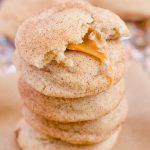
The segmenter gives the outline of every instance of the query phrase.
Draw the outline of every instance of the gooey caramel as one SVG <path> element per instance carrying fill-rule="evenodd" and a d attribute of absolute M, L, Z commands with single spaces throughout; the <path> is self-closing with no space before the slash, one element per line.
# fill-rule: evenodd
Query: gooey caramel
<path fill-rule="evenodd" d="M 109 61 L 109 57 L 107 55 L 107 51 L 102 48 L 102 47 L 106 46 L 106 42 L 101 36 L 99 33 L 92 29 L 89 29 L 88 33 L 85 36 L 83 40 L 83 43 L 79 44 L 69 44 L 67 48 L 68 50 L 79 51 L 90 55 L 94 57 L 99 59 L 101 63 L 104 63 L 105 64 L 107 69 L 106 73 L 101 76 L 105 76 L 110 84 L 112 84 L 113 80 L 113 74 L 112 67 Z"/>
<path fill-rule="evenodd" d="M 106 44 L 105 39 L 104 41 L 100 34 L 92 29 L 89 29 L 88 33 L 85 36 L 83 40 L 83 43 L 79 44 L 69 44 L 67 48 L 67 49 L 71 50 L 78 51 L 88 54 L 99 59 L 102 63 L 106 61 L 107 59 L 108 61 L 108 57 L 102 48 L 100 48 L 100 46 Z"/>

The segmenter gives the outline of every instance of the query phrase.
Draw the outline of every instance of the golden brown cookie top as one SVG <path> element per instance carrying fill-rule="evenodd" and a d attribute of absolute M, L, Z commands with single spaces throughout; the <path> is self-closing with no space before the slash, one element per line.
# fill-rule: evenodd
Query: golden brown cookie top
<path fill-rule="evenodd" d="M 59 63 L 66 63 L 72 65 L 73 62 L 70 60 L 66 60 L 64 52 L 68 49 L 82 51 L 82 52 L 91 53 L 89 47 L 97 49 L 94 53 L 93 50 L 91 55 L 96 56 L 103 54 L 101 50 L 98 54 L 98 50 L 106 46 L 108 40 L 118 39 L 128 36 L 128 30 L 126 26 L 122 20 L 118 16 L 107 10 L 98 8 L 91 5 L 85 2 L 74 1 L 70 2 L 63 3 L 44 12 L 40 15 L 36 17 L 31 18 L 24 22 L 20 28 L 17 34 L 16 41 L 16 47 L 21 57 L 30 64 L 35 66 L 39 68 L 42 68 L 53 60 L 57 61 Z M 92 46 L 87 46 L 87 45 L 92 43 Z M 83 50 L 88 48 L 88 52 Z M 84 47 L 85 44 L 87 47 Z"/>

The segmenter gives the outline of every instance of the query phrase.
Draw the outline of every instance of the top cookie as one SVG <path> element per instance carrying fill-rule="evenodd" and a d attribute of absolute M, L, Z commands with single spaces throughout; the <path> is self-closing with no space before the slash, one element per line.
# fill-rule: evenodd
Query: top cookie
<path fill-rule="evenodd" d="M 98 57 L 102 60 L 106 58 L 106 52 L 102 51 L 102 48 L 107 46 L 107 40 L 119 39 L 122 37 L 128 36 L 128 30 L 126 26 L 122 20 L 117 16 L 113 13 L 107 10 L 101 9 L 93 6 L 85 2 L 79 2 L 76 1 L 72 2 L 67 2 L 56 6 L 46 11 L 40 15 L 36 17 L 31 18 L 24 22 L 18 31 L 16 39 L 16 48 L 19 54 L 24 60 L 30 64 L 39 68 L 43 68 L 45 66 L 53 60 L 54 60 L 58 63 L 64 63 L 68 65 L 73 65 L 73 61 L 66 59 L 65 54 L 64 54 L 67 49 L 72 50 L 76 50 L 91 54 L 92 55 Z M 87 50 L 91 45 L 91 50 Z M 95 48 L 97 51 L 92 50 Z"/>
<path fill-rule="evenodd" d="M 112 10 L 112 11 L 116 13 L 120 16 L 125 20 L 130 21 L 140 21 L 145 19 L 150 18 L 150 0 L 87 0 L 89 1 L 93 4 L 97 6 Z"/>

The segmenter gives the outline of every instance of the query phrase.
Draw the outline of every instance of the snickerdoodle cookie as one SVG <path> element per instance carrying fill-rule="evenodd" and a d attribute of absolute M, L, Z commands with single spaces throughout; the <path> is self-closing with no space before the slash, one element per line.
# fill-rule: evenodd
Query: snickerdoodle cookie
<path fill-rule="evenodd" d="M 115 41 L 120 39 L 120 38 L 128 36 L 129 33 L 127 28 L 123 21 L 115 14 L 107 10 L 95 7 L 87 3 L 80 1 L 81 2 L 71 1 L 67 2 L 62 4 L 63 5 L 58 5 L 44 12 L 40 15 L 36 17 L 32 17 L 23 23 L 18 31 L 16 38 L 16 48 L 21 57 L 28 63 L 39 68 L 42 68 L 48 64 L 54 59 L 57 63 L 66 63 L 73 66 L 73 62 L 71 58 L 70 59 L 65 57 L 65 53 L 67 49 L 74 51 L 81 51 L 87 53 L 96 57 L 102 62 L 108 63 L 107 50 L 103 50 L 103 48 L 108 47 L 109 49 L 109 45 L 107 45 L 107 41 L 111 40 Z M 117 41 L 116 45 L 120 43 Z"/>
<path fill-rule="evenodd" d="M 125 50 L 120 43 L 121 42 L 116 42 L 110 41 L 112 42 L 108 42 L 108 46 L 110 47 L 103 50 L 107 51 L 109 56 L 111 65 L 111 70 L 109 67 L 109 71 L 105 68 L 105 64 L 101 64 L 101 62 L 93 57 L 84 53 L 79 52 L 75 51 L 66 51 L 65 54 L 66 58 L 71 59 L 73 60 L 74 64 L 72 67 L 61 65 L 53 61 L 44 68 L 43 69 L 39 69 L 31 65 L 30 65 L 20 57 L 21 56 L 16 57 L 16 64 L 17 68 L 20 73 L 20 74 L 28 84 L 41 93 L 48 96 L 53 97 L 75 98 L 95 95 L 100 93 L 108 89 L 113 85 L 117 83 L 123 77 L 125 68 L 124 57 L 124 52 Z"/>
<path fill-rule="evenodd" d="M 95 120 L 70 123 L 64 123 L 56 122 L 43 118 L 38 115 L 36 115 L 30 111 L 26 108 L 24 108 L 23 115 L 27 122 L 35 129 L 39 132 L 45 135 L 62 140 L 63 141 L 73 144 L 82 144 L 80 145 L 88 144 L 92 144 L 99 143 L 105 140 L 123 123 L 126 118 L 128 109 L 127 103 L 126 99 L 124 99 L 117 108 L 105 116 L 102 117 Z"/>
<path fill-rule="evenodd" d="M 44 135 L 40 135 L 36 132 L 23 120 L 18 124 L 18 126 L 16 132 L 16 137 L 19 145 L 22 150 L 108 150 L 112 149 L 112 147 L 116 144 L 121 128 L 119 128 L 106 140 L 101 143 L 93 145 L 73 145 L 60 141 L 59 140 L 46 137 Z"/>
<path fill-rule="evenodd" d="M 19 83 L 19 88 L 20 94 L 25 105 L 33 112 L 39 116 L 50 119 L 51 120 L 61 122 L 73 122 L 91 120 L 98 118 L 102 116 L 103 116 L 116 108 L 124 96 L 125 87 L 124 82 L 124 80 L 122 80 L 118 83 L 109 89 L 109 90 L 99 94 L 99 95 L 89 97 L 77 98 L 71 99 L 73 98 L 67 98 L 69 99 L 63 98 L 49 97 L 42 94 L 35 90 L 28 84 L 22 79 L 24 78 L 20 78 Z"/>

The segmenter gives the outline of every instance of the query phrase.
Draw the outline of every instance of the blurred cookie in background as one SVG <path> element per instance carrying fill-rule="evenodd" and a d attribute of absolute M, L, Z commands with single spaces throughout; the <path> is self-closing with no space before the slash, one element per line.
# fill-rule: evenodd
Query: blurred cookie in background
<path fill-rule="evenodd" d="M 11 40 L 14 41 L 16 32 L 19 26 L 23 21 L 29 17 L 36 15 L 45 9 L 47 9 L 56 4 L 58 0 L 22 0 L 3 0 L 0 7 L 0 34 L 5 36 Z"/>
<path fill-rule="evenodd" d="M 145 19 L 150 18 L 150 8 L 149 10 L 150 4 L 150 0 L 144 0 L 146 1 L 140 0 L 88 0 L 92 3 L 97 6 L 108 9 L 116 13 L 123 19 L 127 21 L 139 21 Z"/>

